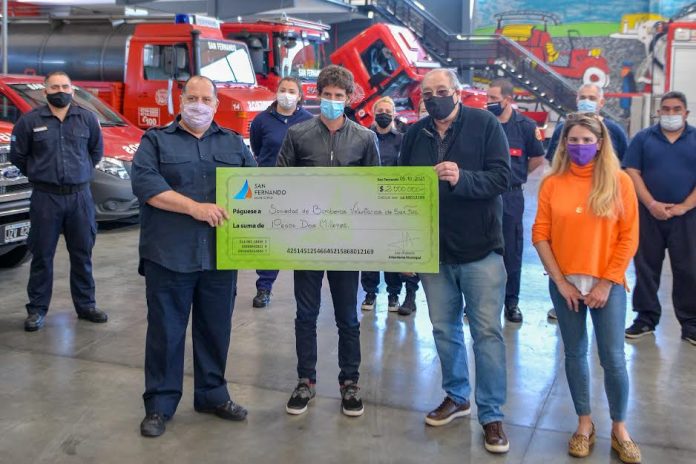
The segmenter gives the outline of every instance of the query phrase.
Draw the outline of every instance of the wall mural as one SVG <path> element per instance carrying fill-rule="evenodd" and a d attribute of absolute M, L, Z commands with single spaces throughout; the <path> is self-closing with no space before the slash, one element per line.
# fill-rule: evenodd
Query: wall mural
<path fill-rule="evenodd" d="M 575 83 L 592 82 L 602 86 L 607 93 L 650 91 L 651 85 L 661 83 L 664 61 L 664 41 L 660 41 L 663 22 L 675 19 L 696 21 L 696 3 L 692 0 L 558 0 L 552 2 L 554 9 L 549 9 L 549 0 L 477 0 L 475 18 L 475 34 L 500 34 L 516 41 L 563 76 Z M 628 116 L 630 109 L 630 98 L 611 102 L 611 106 Z"/>

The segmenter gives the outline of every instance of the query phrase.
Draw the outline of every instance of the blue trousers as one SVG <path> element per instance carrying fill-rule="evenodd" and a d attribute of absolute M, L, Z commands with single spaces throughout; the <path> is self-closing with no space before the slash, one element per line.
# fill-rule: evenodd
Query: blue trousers
<path fill-rule="evenodd" d="M 505 245 L 504 254 L 504 262 L 507 275 L 507 279 L 505 297 L 505 306 L 512 306 L 517 305 L 519 301 L 523 247 L 523 229 L 524 195 L 521 189 L 507 191 L 502 195 L 503 201 L 503 232 Z"/>
<path fill-rule="evenodd" d="M 338 335 L 338 362 L 340 370 L 338 380 L 341 385 L 348 380 L 358 383 L 361 358 L 360 343 L 360 325 L 357 314 L 358 271 L 326 271 L 330 287 Z M 316 383 L 317 341 L 317 323 L 321 302 L 321 290 L 324 271 L 294 271 L 294 291 L 297 304 L 297 312 L 295 322 L 296 350 L 298 361 L 297 368 L 298 378 L 306 378 Z"/>
<path fill-rule="evenodd" d="M 420 273 L 428 306 L 435 343 L 441 365 L 443 389 L 451 399 L 460 404 L 468 400 L 471 392 L 466 348 L 463 330 L 463 296 L 466 302 L 466 308 L 473 344 L 476 378 L 475 400 L 478 407 L 478 420 L 483 425 L 503 419 L 502 407 L 505 403 L 507 386 L 506 355 L 501 322 L 505 281 L 505 271 L 502 256 L 491 252 L 487 257 L 475 262 L 460 264 L 441 264 L 439 273 Z"/>
<path fill-rule="evenodd" d="M 629 386 L 624 349 L 624 330 L 626 310 L 626 290 L 621 285 L 613 285 L 606 305 L 602 308 L 589 308 L 581 301 L 579 311 L 577 313 L 568 308 L 567 304 L 552 280 L 549 284 L 550 293 L 557 315 L 565 352 L 565 367 L 567 379 L 577 415 L 590 415 L 590 388 L 588 354 L 588 338 L 586 320 L 588 311 L 592 319 L 600 361 L 604 371 L 604 385 L 609 404 L 610 416 L 613 421 L 625 421 L 628 400 Z"/>
<path fill-rule="evenodd" d="M 32 194 L 30 208 L 31 227 L 28 239 L 28 247 L 32 254 L 29 279 L 27 289 L 29 302 L 26 306 L 28 314 L 38 313 L 44 315 L 48 310 L 52 295 L 53 273 L 53 262 L 60 233 L 64 235 L 70 261 L 70 289 L 74 307 L 78 313 L 95 307 L 95 284 L 92 273 L 92 251 L 95 241 L 97 228 L 95 218 L 94 204 L 89 187 L 80 191 L 65 195 L 44 192 L 35 189 Z"/>
<path fill-rule="evenodd" d="M 194 372 L 194 407 L 198 409 L 210 408 L 226 402 L 230 397 L 226 386 L 225 371 L 230 340 L 231 319 L 236 293 L 237 271 L 205 271 L 186 273 L 175 272 L 147 260 L 143 263 L 146 282 L 146 293 L 148 309 L 148 323 L 145 354 L 145 390 L 143 397 L 147 414 L 156 412 L 168 419 L 174 415 L 182 394 L 185 342 L 189 315 L 192 310 L 192 329 Z"/>
<path fill-rule="evenodd" d="M 258 277 L 256 281 L 256 286 L 257 290 L 264 290 L 271 291 L 274 283 L 280 271 L 276 270 L 256 270 Z"/>

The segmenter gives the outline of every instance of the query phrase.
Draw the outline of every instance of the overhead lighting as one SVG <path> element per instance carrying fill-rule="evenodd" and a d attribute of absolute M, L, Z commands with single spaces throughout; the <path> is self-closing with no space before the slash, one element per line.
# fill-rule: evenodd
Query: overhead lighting
<path fill-rule="evenodd" d="M 373 11 L 369 11 L 367 14 L 368 19 L 373 19 L 374 15 L 374 12 Z"/>
<path fill-rule="evenodd" d="M 416 0 L 413 1 L 415 2 L 413 2 L 420 10 L 425 11 L 426 11 L 426 9 L 423 4 Z"/>

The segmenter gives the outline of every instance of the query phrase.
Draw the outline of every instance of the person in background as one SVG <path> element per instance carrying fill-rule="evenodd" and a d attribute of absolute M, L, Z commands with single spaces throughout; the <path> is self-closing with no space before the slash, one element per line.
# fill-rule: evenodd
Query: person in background
<path fill-rule="evenodd" d="M 505 292 L 506 274 L 503 260 L 502 205 L 501 194 L 509 189 L 510 173 L 509 147 L 502 126 L 490 112 L 461 105 L 460 86 L 456 73 L 449 69 L 437 69 L 426 73 L 421 84 L 422 93 L 429 116 L 413 124 L 404 138 L 399 164 L 405 166 L 432 166 L 439 178 L 439 206 L 440 262 L 439 273 L 419 273 L 427 301 L 434 339 L 441 365 L 442 387 L 446 394 L 441 404 L 426 415 L 425 422 L 431 426 L 442 426 L 471 413 L 470 399 L 471 388 L 463 329 L 463 296 L 466 300 L 466 307 L 473 344 L 476 373 L 475 399 L 478 407 L 478 420 L 483 429 L 485 449 L 492 453 L 507 453 L 510 445 L 504 430 L 502 407 L 506 400 L 506 357 L 501 320 Z"/>
<path fill-rule="evenodd" d="M 275 167 L 280 147 L 289 127 L 312 118 L 312 114 L 302 108 L 302 87 L 299 78 L 288 76 L 280 80 L 275 100 L 266 111 L 259 113 L 252 122 L 250 128 L 250 142 L 252 151 L 260 167 Z M 252 301 L 252 307 L 257 308 L 264 308 L 270 303 L 272 287 L 278 275 L 278 270 L 256 270 L 258 277 L 256 282 L 257 294 Z"/>
<path fill-rule="evenodd" d="M 625 337 L 633 339 L 653 333 L 661 317 L 661 305 L 657 294 L 666 249 L 669 253 L 673 280 L 672 300 L 677 319 L 681 326 L 682 338 L 696 346 L 696 129 L 687 123 L 688 112 L 686 96 L 680 92 L 668 92 L 662 96 L 659 113 L 659 123 L 640 131 L 631 142 L 624 163 L 626 171 L 633 181 L 640 201 L 640 243 L 634 262 L 636 273 L 636 285 L 633 297 L 633 311 L 637 313 L 633 324 L 625 330 Z"/>
<path fill-rule="evenodd" d="M 628 138 L 622 126 L 611 120 L 600 115 L 599 114 L 606 102 L 602 88 L 594 84 L 584 84 L 578 89 L 576 101 L 578 112 L 584 113 L 597 114 L 609 131 L 613 151 L 620 161 L 622 160 L 628 146 Z M 559 122 L 556 126 L 547 148 L 546 159 L 551 163 L 558 146 L 559 139 L 563 129 L 563 122 Z M 555 308 L 551 308 L 546 315 L 551 319 L 556 319 L 556 313 Z"/>
<path fill-rule="evenodd" d="M 513 108 L 514 87 L 508 79 L 494 79 L 487 90 L 487 109 L 495 115 L 502 126 L 507 138 L 510 151 L 511 171 L 511 184 L 507 192 L 503 192 L 503 232 L 505 243 L 504 259 L 507 275 L 504 316 L 510 322 L 520 324 L 523 320 L 523 315 L 518 305 L 519 301 L 523 246 L 523 226 L 524 200 L 523 185 L 527 180 L 527 175 L 535 170 L 544 163 L 544 151 L 541 134 L 534 121 L 526 117 Z"/>
<path fill-rule="evenodd" d="M 550 173 L 542 182 L 538 196 L 538 208 L 531 239 L 549 276 L 550 296 L 556 309 L 565 355 L 565 371 L 579 424 L 568 445 L 569 454 L 576 457 L 588 457 L 596 438 L 595 426 L 591 418 L 588 350 L 587 313 L 591 315 L 600 360 L 604 373 L 604 383 L 612 422 L 611 445 L 623 463 L 639 463 L 641 459 L 640 449 L 631 439 L 625 424 L 629 388 L 622 329 L 626 313 L 626 271 L 638 245 L 638 206 L 634 187 L 628 175 L 622 171 L 611 144 L 608 129 L 595 114 L 575 113 L 568 115 Z"/>
<path fill-rule="evenodd" d="M 321 305 L 321 290 L 323 278 L 326 273 L 330 288 L 338 334 L 338 362 L 340 370 L 338 377 L 341 399 L 341 410 L 346 416 L 355 417 L 362 415 L 364 408 L 358 383 L 361 358 L 360 343 L 360 323 L 357 316 L 358 271 L 330 271 L 296 270 L 294 274 L 294 293 L 297 305 L 295 328 L 298 382 L 286 406 L 286 413 L 296 415 L 306 413 L 309 402 L 316 396 L 317 322 Z M 344 166 L 380 166 L 380 160 L 376 134 L 351 120 L 345 114 L 345 107 L 354 93 L 355 84 L 351 71 L 336 65 L 329 65 L 321 71 L 317 79 L 317 91 L 321 99 L 319 116 L 290 127 L 283 142 L 277 161 L 278 167 L 294 167 L 321 166 L 339 169 Z"/>
<path fill-rule="evenodd" d="M 37 331 L 43 326 L 52 295 L 53 277 L 53 263 L 59 238 L 63 233 L 70 260 L 70 289 L 74 308 L 78 318 L 95 323 L 107 323 L 107 314 L 96 307 L 95 286 L 92 270 L 92 251 L 96 237 L 95 207 L 89 186 L 95 165 L 103 158 L 103 144 L 101 127 L 94 113 L 71 102 L 74 90 L 69 76 L 62 71 L 48 73 L 44 81 L 44 92 L 48 103 L 32 110 L 20 117 L 12 131 L 9 159 L 31 181 L 33 189 L 29 214 L 31 225 L 27 244 L 32 256 L 27 291 L 29 299 L 24 327 L 26 331 Z"/>
<path fill-rule="evenodd" d="M 213 119 L 219 104 L 215 83 L 205 76 L 193 76 L 184 83 L 180 100 L 180 114 L 167 126 L 147 130 L 133 159 L 132 188 L 141 205 L 139 254 L 140 258 L 139 273 L 144 274 L 147 305 L 147 330 L 145 348 L 145 390 L 143 397 L 146 415 L 140 426 L 141 436 L 156 437 L 165 433 L 165 423 L 173 417 L 182 395 L 186 331 L 190 314 L 192 322 L 194 391 L 194 408 L 197 412 L 212 414 L 226 420 L 243 421 L 248 410 L 231 400 L 225 376 L 231 333 L 231 323 L 237 287 L 237 270 L 217 270 L 216 261 L 216 229 L 229 218 L 229 212 L 216 204 L 216 167 L 256 167 L 256 162 L 240 135 L 217 124 Z"/>
<path fill-rule="evenodd" d="M 383 166 L 397 166 L 403 135 L 397 131 L 394 125 L 395 111 L 394 101 L 389 97 L 383 97 L 375 102 L 373 106 L 373 114 L 375 114 L 375 123 L 371 130 L 375 131 L 378 140 L 381 164 Z M 402 275 L 396 272 L 384 272 L 384 278 L 387 286 L 388 298 L 388 311 L 393 312 L 397 311 L 402 315 L 409 315 L 416 310 L 415 295 L 418 289 L 418 277 L 412 274 Z M 374 309 L 380 280 L 378 271 L 361 271 L 361 283 L 366 295 L 360 309 L 369 311 Z M 399 305 L 399 296 L 404 282 L 406 286 L 406 294 L 402 305 Z"/>

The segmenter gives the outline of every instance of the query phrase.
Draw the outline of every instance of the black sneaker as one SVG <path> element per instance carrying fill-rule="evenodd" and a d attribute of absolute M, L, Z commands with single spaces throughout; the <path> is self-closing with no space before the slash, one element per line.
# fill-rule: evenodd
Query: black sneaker
<path fill-rule="evenodd" d="M 77 312 L 78 319 L 87 320 L 94 323 L 103 323 L 107 322 L 108 318 L 107 314 L 95 307 L 91 308 Z"/>
<path fill-rule="evenodd" d="M 696 346 L 696 329 L 689 329 L 691 330 L 682 331 L 682 339 Z"/>
<path fill-rule="evenodd" d="M 506 306 L 504 311 L 506 320 L 512 323 L 522 323 L 523 319 L 522 313 L 517 304 L 513 305 Z"/>
<path fill-rule="evenodd" d="M 315 397 L 316 393 L 314 386 L 310 384 L 308 379 L 300 379 L 286 406 L 286 411 L 288 414 L 297 415 L 301 414 L 307 411 L 309 402 Z"/>
<path fill-rule="evenodd" d="M 363 403 L 359 393 L 360 388 L 357 384 L 351 381 L 345 381 L 340 390 L 342 399 L 341 403 L 342 407 L 342 411 L 346 416 L 353 417 L 361 416 L 364 412 Z"/>
<path fill-rule="evenodd" d="M 397 312 L 399 308 L 399 299 L 398 294 L 389 294 L 388 299 L 388 311 L 391 312 Z"/>
<path fill-rule="evenodd" d="M 30 332 L 36 331 L 40 329 L 44 324 L 45 316 L 39 313 L 30 314 L 25 320 L 24 327 L 25 331 Z"/>
<path fill-rule="evenodd" d="M 634 322 L 630 327 L 625 330 L 625 337 L 631 339 L 637 339 L 650 334 L 654 333 L 654 328 L 642 322 Z"/>
<path fill-rule="evenodd" d="M 416 311 L 417 307 L 415 301 L 415 292 L 407 290 L 406 295 L 404 301 L 398 310 L 399 315 L 406 316 L 411 314 Z"/>
<path fill-rule="evenodd" d="M 375 306 L 376 297 L 376 293 L 368 292 L 366 295 L 364 300 L 361 305 L 361 309 L 364 310 L 373 310 Z"/>
<path fill-rule="evenodd" d="M 259 289 L 256 296 L 253 298 L 252 305 L 255 308 L 263 308 L 267 306 L 270 302 L 271 294 L 270 290 Z"/>

